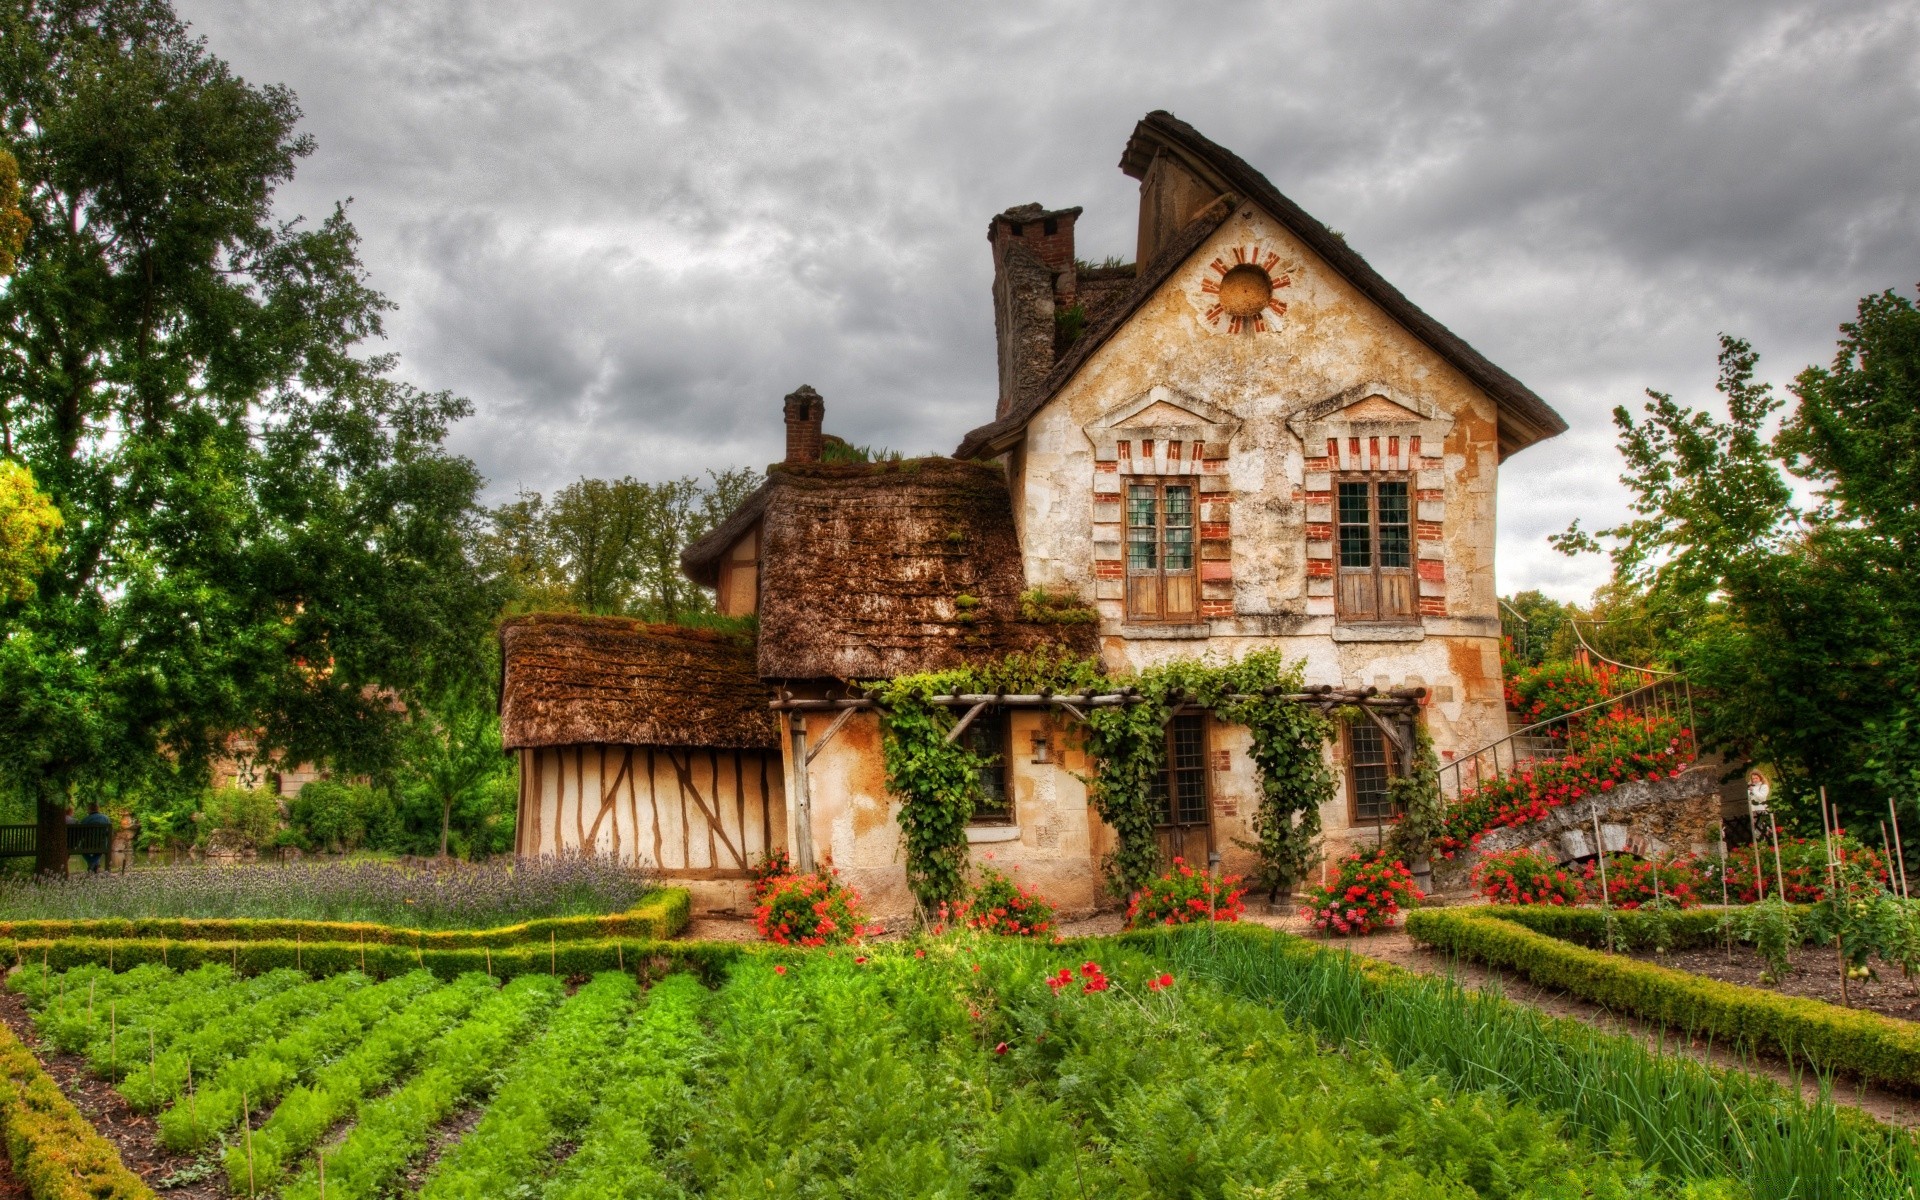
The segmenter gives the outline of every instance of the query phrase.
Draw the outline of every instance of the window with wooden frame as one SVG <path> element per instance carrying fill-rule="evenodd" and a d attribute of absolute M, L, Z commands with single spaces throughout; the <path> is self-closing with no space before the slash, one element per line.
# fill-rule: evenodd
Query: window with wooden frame
<path fill-rule="evenodd" d="M 1363 715 L 1345 723 L 1346 772 L 1349 803 L 1349 825 L 1354 826 L 1380 825 L 1398 820 L 1401 815 L 1394 805 L 1389 787 L 1394 771 L 1392 745 L 1381 728 Z"/>
<path fill-rule="evenodd" d="M 1166 731 L 1166 757 L 1163 769 L 1155 779 L 1150 793 L 1156 810 L 1155 824 L 1160 827 L 1204 825 L 1208 820 L 1205 714 L 1177 714 L 1169 721 Z"/>
<path fill-rule="evenodd" d="M 1009 778 L 1011 756 L 1009 750 L 1010 723 L 1006 710 L 989 710 L 980 713 L 962 734 L 962 745 L 983 760 L 976 777 L 979 787 L 971 822 L 975 824 L 1010 824 L 1013 819 Z"/>
<path fill-rule="evenodd" d="M 1415 573 L 1410 479 L 1354 476 L 1335 480 L 1336 497 L 1337 615 L 1344 622 L 1408 623 L 1417 619 L 1417 584 Z"/>
<path fill-rule="evenodd" d="M 1199 616 L 1195 555 L 1196 489 L 1192 481 L 1129 480 L 1126 493 L 1127 544 L 1126 549 L 1127 578 L 1126 607 L 1129 621 L 1156 623 L 1193 623 Z"/>

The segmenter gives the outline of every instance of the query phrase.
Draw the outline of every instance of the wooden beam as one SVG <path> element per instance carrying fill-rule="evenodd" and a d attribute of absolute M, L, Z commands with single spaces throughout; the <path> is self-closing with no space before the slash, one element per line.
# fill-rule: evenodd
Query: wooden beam
<path fill-rule="evenodd" d="M 1412 749 L 1403 729 L 1383 718 L 1374 708 L 1362 706 L 1362 711 L 1383 733 L 1400 752 L 1403 769 L 1411 763 Z"/>
<path fill-rule="evenodd" d="M 948 732 L 945 737 L 945 743 L 950 744 L 955 743 L 978 715 L 986 709 L 991 701 L 981 700 L 970 708 L 956 723 Z"/>
<path fill-rule="evenodd" d="M 810 746 L 807 751 L 806 760 L 809 764 L 827 745 L 859 709 L 851 706 L 840 709 L 838 714 L 823 733 L 819 740 Z"/>

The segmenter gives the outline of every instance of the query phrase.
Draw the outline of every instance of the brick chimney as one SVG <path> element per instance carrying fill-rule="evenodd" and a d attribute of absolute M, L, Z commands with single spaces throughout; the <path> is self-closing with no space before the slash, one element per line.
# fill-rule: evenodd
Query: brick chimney
<path fill-rule="evenodd" d="M 1036 388 L 1054 364 L 1055 312 L 1071 305 L 1078 290 L 1074 253 L 1074 224 L 1083 209 L 1046 210 L 1034 203 L 1007 209 L 990 221 L 989 238 L 995 269 L 993 290 L 1000 375 L 999 416 Z"/>
<path fill-rule="evenodd" d="M 791 464 L 820 462 L 822 456 L 823 438 L 824 399 L 810 385 L 801 385 L 798 389 L 785 397 L 783 407 L 786 430 L 786 449 L 785 462 Z"/>

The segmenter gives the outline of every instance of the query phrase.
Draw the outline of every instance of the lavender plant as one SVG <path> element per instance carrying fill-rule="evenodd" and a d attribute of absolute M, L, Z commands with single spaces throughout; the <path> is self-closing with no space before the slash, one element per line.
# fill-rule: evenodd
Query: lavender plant
<path fill-rule="evenodd" d="M 620 912 L 635 905 L 651 886 L 647 872 L 602 856 L 564 856 L 492 864 L 369 862 L 168 866 L 50 880 L 21 880 L 0 888 L 0 920 L 171 917 L 212 918 L 261 918 L 366 921 L 419 929 L 482 928 L 539 918 Z"/>

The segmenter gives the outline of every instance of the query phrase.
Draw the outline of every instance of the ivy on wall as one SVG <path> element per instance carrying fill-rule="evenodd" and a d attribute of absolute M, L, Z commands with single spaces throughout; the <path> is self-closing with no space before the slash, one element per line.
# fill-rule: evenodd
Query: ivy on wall
<path fill-rule="evenodd" d="M 1300 690 L 1302 663 L 1289 664 L 1278 651 L 1256 651 L 1234 662 L 1184 660 L 1117 677 L 1106 676 L 1095 661 L 1045 648 L 989 664 L 902 677 L 866 685 L 866 694 L 879 703 L 888 786 L 904 802 L 900 816 L 906 843 L 908 884 L 921 904 L 929 908 L 964 894 L 968 857 L 965 831 L 978 793 L 977 772 L 988 762 L 947 737 L 958 715 L 930 702 L 933 695 L 1113 692 L 1132 689 L 1139 703 L 1087 710 L 1086 747 L 1097 768 L 1087 781 L 1091 802 L 1118 839 L 1104 866 L 1114 890 L 1124 895 L 1141 886 L 1163 867 L 1154 834 L 1158 811 L 1153 789 L 1165 766 L 1167 723 L 1180 705 L 1204 708 L 1249 730 L 1262 796 L 1254 820 L 1256 840 L 1243 844 L 1259 854 L 1258 884 L 1273 893 L 1287 890 L 1306 875 L 1321 830 L 1320 807 L 1334 796 L 1336 780 L 1322 749 L 1335 728 L 1327 715 L 1280 697 Z"/>

